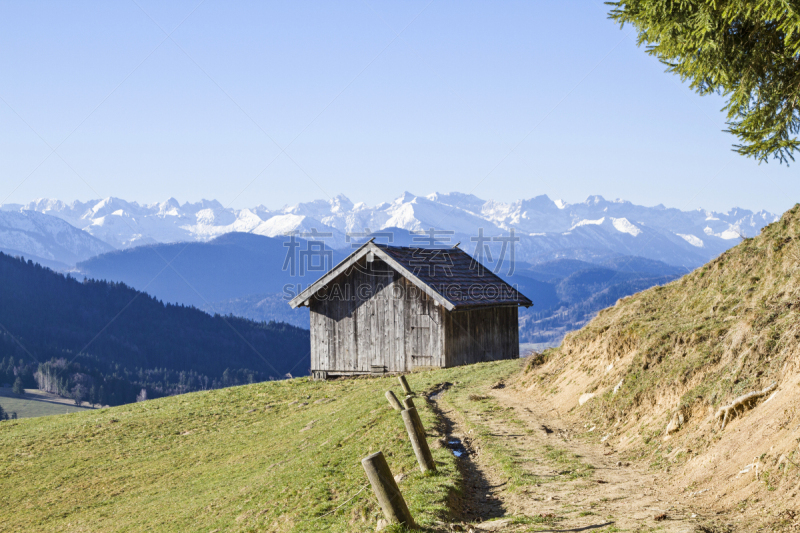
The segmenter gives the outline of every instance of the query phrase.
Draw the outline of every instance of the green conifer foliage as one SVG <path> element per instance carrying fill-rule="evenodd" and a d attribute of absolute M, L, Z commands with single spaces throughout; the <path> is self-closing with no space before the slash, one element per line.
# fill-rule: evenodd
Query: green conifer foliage
<path fill-rule="evenodd" d="M 14 382 L 12 390 L 13 394 L 20 396 L 24 395 L 24 388 L 23 383 L 20 377 L 17 377 L 15 381 Z"/>
<path fill-rule="evenodd" d="M 741 144 L 733 145 L 736 152 L 765 162 L 771 156 L 787 165 L 800 145 L 797 135 L 800 131 L 800 0 L 621 0 L 606 3 L 612 7 L 609 17 L 623 25 L 630 22 L 638 32 L 638 45 L 647 45 L 647 51 L 668 66 L 667 72 L 676 73 L 700 94 L 719 93 L 728 99 L 725 108 L 730 132 L 740 138 Z"/>

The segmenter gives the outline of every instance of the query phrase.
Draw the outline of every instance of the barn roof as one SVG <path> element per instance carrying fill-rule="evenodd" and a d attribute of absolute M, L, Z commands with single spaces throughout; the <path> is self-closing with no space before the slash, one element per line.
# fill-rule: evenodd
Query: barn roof
<path fill-rule="evenodd" d="M 459 248 L 425 248 L 390 246 L 369 241 L 362 246 L 313 284 L 289 302 L 293 308 L 305 304 L 314 294 L 340 275 L 347 272 L 357 264 L 360 259 L 371 253 L 385 262 L 448 310 L 482 307 L 518 305 L 528 307 L 534 304 L 530 300 L 489 270 L 481 265 L 468 254 Z"/>

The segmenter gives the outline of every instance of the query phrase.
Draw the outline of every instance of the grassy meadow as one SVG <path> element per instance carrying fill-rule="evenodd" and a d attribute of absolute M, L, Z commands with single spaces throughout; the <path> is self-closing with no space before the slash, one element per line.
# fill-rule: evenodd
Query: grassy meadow
<path fill-rule="evenodd" d="M 44 395 L 40 395 L 27 393 L 24 397 L 19 397 L 13 394 L 10 388 L 0 388 L 0 406 L 9 414 L 15 412 L 18 418 L 29 418 L 64 414 L 84 411 L 91 408 L 87 406 L 81 407 L 61 402 L 48 401 Z"/>
<path fill-rule="evenodd" d="M 448 517 L 448 501 L 456 494 L 461 480 L 451 451 L 432 445 L 439 473 L 424 477 L 419 471 L 400 416 L 383 397 L 388 388 L 402 394 L 395 377 L 315 382 L 304 378 L 195 393 L 110 408 L 0 423 L 0 522 L 7 531 L 373 531 L 380 512 L 359 461 L 370 453 L 382 449 L 394 474 L 407 474 L 399 485 L 416 520 L 424 526 Z M 516 360 L 410 374 L 408 379 L 413 391 L 424 392 L 445 381 L 453 384 L 447 396 L 479 392 L 520 367 Z M 415 401 L 432 443 L 440 421 L 422 397 Z"/>

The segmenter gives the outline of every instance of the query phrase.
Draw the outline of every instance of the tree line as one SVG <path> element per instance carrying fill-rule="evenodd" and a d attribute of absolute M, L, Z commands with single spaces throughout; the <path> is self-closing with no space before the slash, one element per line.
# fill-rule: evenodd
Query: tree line
<path fill-rule="evenodd" d="M 148 398 L 283 378 L 287 375 L 307 375 L 309 367 L 309 331 L 282 323 L 253 321 L 231 316 L 210 315 L 193 307 L 167 304 L 123 284 L 96 280 L 77 280 L 21 258 L 0 253 L 0 377 L 4 384 L 20 383 L 23 388 L 39 388 L 76 401 L 99 405 L 116 405 L 132 402 L 143 396 Z"/>

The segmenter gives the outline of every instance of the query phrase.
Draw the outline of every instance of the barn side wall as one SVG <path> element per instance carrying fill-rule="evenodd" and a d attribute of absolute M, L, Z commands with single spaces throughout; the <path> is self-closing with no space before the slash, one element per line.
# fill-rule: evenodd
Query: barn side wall
<path fill-rule="evenodd" d="M 519 357 L 518 307 L 510 307 L 483 308 L 445 313 L 445 367 L 451 367 L 480 362 L 504 359 L 514 359 Z"/>
<path fill-rule="evenodd" d="M 326 372 L 331 375 L 344 375 L 380 372 L 401 372 L 424 366 L 444 366 L 444 342 L 443 309 L 435 304 L 433 300 L 377 258 L 373 263 L 362 262 L 355 268 L 335 280 L 310 300 L 311 330 L 311 372 Z"/>

